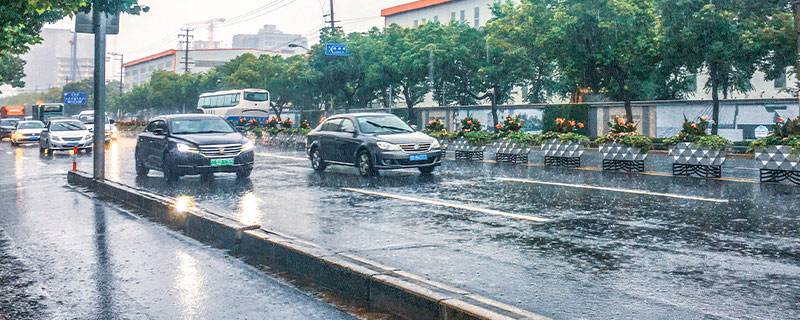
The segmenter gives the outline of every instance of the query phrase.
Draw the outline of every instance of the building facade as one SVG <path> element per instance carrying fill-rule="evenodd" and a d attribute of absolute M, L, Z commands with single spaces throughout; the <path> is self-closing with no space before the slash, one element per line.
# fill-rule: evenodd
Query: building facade
<path fill-rule="evenodd" d="M 94 44 L 92 35 L 74 34 L 70 29 L 58 29 L 44 28 L 41 34 L 43 41 L 36 45 L 32 46 L 29 52 L 21 57 L 27 62 L 24 68 L 25 76 L 23 80 L 25 84 L 23 91 L 46 91 L 49 87 L 62 86 L 68 82 L 78 81 L 93 76 Z"/>
<path fill-rule="evenodd" d="M 308 48 L 307 40 L 301 35 L 297 34 L 287 34 L 282 32 L 274 25 L 265 25 L 255 34 L 237 34 L 233 36 L 232 43 L 232 48 L 248 48 L 278 51 L 292 53 L 302 53 L 306 49 L 289 47 L 289 44 L 296 44 Z"/>
<path fill-rule="evenodd" d="M 250 53 L 258 56 L 263 54 L 289 56 L 294 53 L 255 49 L 234 49 L 199 49 L 186 51 L 172 49 L 135 60 L 123 64 L 124 72 L 124 85 L 125 91 L 130 90 L 133 86 L 150 80 L 152 73 L 157 70 L 164 70 L 179 73 L 187 72 L 197 73 L 206 72 L 217 66 L 227 63 L 238 56 L 246 53 Z M 189 62 L 187 67 L 185 61 Z"/>

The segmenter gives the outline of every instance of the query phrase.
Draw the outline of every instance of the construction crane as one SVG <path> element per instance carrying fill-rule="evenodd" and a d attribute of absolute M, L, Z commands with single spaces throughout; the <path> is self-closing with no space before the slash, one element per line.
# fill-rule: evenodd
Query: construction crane
<path fill-rule="evenodd" d="M 186 22 L 185 26 L 206 26 L 208 30 L 207 48 L 212 48 L 212 49 L 216 47 L 214 43 L 214 32 L 215 24 L 224 22 L 227 19 L 221 18 L 215 18 L 217 19 L 212 19 L 187 23 Z"/>

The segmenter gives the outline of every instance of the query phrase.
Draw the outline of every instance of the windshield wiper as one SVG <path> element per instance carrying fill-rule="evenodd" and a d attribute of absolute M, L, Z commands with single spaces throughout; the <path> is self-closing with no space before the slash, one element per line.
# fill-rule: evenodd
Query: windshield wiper
<path fill-rule="evenodd" d="M 397 130 L 405 132 L 412 132 L 406 129 L 392 126 L 387 126 L 378 124 L 372 121 L 367 120 L 366 123 L 381 128 L 393 130 Z"/>

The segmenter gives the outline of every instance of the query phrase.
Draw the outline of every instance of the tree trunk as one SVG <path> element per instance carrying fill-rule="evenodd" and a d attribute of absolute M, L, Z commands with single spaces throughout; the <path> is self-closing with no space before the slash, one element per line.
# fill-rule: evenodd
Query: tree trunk
<path fill-rule="evenodd" d="M 491 100 L 491 109 L 493 121 L 494 134 L 499 132 L 499 130 L 497 127 L 499 123 L 498 121 L 497 106 L 497 95 L 498 91 L 496 87 L 490 96 Z"/>
<path fill-rule="evenodd" d="M 797 35 L 798 51 L 797 55 L 795 59 L 795 75 L 800 83 L 800 1 L 793 1 L 791 6 L 794 18 L 794 23 L 795 21 Z"/>
<path fill-rule="evenodd" d="M 713 119 L 711 134 L 714 135 L 718 134 L 719 114 L 719 84 L 712 80 L 712 88 L 711 90 L 713 103 L 712 116 L 712 121 Z"/>
<path fill-rule="evenodd" d="M 412 100 L 411 101 L 411 96 L 409 90 L 407 86 L 403 86 L 403 93 L 405 101 L 407 106 L 408 118 L 408 122 L 412 124 L 418 124 L 415 122 L 416 118 L 413 112 L 412 111 L 414 104 Z"/>
<path fill-rule="evenodd" d="M 629 124 L 633 122 L 633 116 L 632 111 L 631 100 L 626 94 L 626 98 L 624 100 L 624 106 L 626 114 L 626 120 Z"/>

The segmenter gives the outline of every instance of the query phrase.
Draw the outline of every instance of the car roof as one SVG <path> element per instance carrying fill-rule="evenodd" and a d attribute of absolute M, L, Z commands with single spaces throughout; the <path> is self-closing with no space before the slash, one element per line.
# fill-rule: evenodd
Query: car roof
<path fill-rule="evenodd" d="M 81 121 L 77 119 L 67 118 L 59 118 L 57 119 L 51 119 L 47 122 L 81 122 Z"/>
<path fill-rule="evenodd" d="M 366 112 L 362 112 L 358 113 L 351 113 L 339 114 L 329 117 L 332 119 L 347 117 L 351 117 L 370 116 L 394 116 L 396 115 L 390 113 L 370 112 L 372 113 Z"/>
<path fill-rule="evenodd" d="M 176 114 L 172 115 L 168 115 L 156 117 L 158 118 L 166 120 L 179 120 L 202 119 L 223 119 L 220 116 L 212 114 Z"/>
<path fill-rule="evenodd" d="M 41 121 L 35 120 L 22 120 L 18 121 L 18 123 L 42 123 Z"/>

